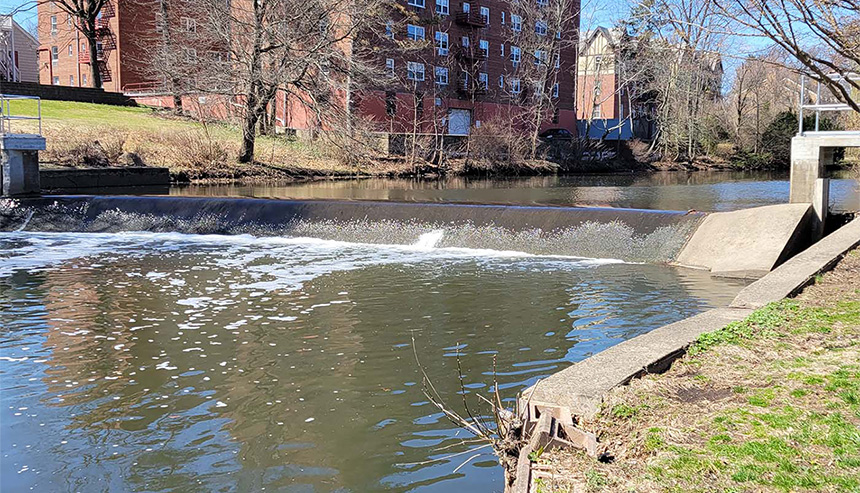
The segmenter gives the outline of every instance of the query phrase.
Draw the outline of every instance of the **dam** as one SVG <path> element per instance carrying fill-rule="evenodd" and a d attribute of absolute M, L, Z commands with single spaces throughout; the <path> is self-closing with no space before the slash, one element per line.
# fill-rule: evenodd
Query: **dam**
<path fill-rule="evenodd" d="M 327 200 L 277 200 L 186 197 L 55 196 L 0 201 L 0 295 L 5 305 L 0 322 L 6 331 L 0 351 L 0 372 L 4 377 L 4 453 L 14 453 L 14 474 L 3 474 L 13 490 L 89 484 L 94 476 L 109 490 L 242 490 L 387 491 L 502 490 L 503 478 L 491 448 L 473 445 L 467 432 L 447 420 L 423 395 L 421 369 L 454 406 L 465 395 L 499 390 L 513 408 L 518 394 L 546 377 L 630 338 L 716 307 L 727 306 L 749 280 L 676 266 L 679 258 L 718 258 L 720 252 L 688 249 L 712 221 L 736 221 L 733 216 L 686 211 Z M 810 213 L 795 204 L 781 233 L 787 243 Z M 765 213 L 769 224 L 783 206 Z M 776 263 L 784 252 L 780 248 L 767 261 Z M 742 247 L 723 237 L 729 251 Z"/>

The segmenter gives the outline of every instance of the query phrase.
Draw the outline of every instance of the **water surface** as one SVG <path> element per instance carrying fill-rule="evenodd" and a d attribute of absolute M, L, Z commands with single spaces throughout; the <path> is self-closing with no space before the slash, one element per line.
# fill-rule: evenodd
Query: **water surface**
<path fill-rule="evenodd" d="M 789 197 L 789 178 L 786 172 L 663 172 L 640 174 L 581 175 L 497 179 L 465 178 L 461 177 L 436 180 L 375 179 L 320 181 L 277 185 L 198 185 L 172 188 L 170 194 L 177 195 L 238 196 L 305 199 L 357 199 L 435 202 L 456 202 L 555 205 L 589 205 L 666 210 L 728 211 L 787 202 Z M 860 210 L 860 188 L 850 172 L 835 172 L 831 182 L 831 204 L 834 210 Z"/>
<path fill-rule="evenodd" d="M 540 378 L 628 338 L 711 307 L 727 304 L 741 286 L 700 272 L 610 260 L 535 256 L 512 252 L 434 247 L 440 238 L 425 235 L 416 245 L 368 245 L 306 238 L 187 235 L 172 233 L 72 233 L 0 232 L 0 368 L 0 488 L 4 491 L 160 491 L 183 492 L 236 491 L 411 491 L 434 492 L 503 490 L 500 468 L 488 449 L 440 460 L 473 447 L 466 432 L 446 421 L 424 396 L 411 340 L 434 383 L 453 408 L 461 409 L 456 365 L 459 354 L 468 395 L 492 392 L 494 377 L 509 404 L 518 392 Z M 484 453 L 456 471 L 457 466 L 476 453 Z"/>

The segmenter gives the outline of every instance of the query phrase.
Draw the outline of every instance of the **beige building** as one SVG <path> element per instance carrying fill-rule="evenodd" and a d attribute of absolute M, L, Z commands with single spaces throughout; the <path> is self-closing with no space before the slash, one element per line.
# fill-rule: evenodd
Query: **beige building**
<path fill-rule="evenodd" d="M 10 15 L 0 16 L 0 81 L 21 82 L 39 82 L 38 57 L 39 44 L 35 37 L 22 28 Z"/>

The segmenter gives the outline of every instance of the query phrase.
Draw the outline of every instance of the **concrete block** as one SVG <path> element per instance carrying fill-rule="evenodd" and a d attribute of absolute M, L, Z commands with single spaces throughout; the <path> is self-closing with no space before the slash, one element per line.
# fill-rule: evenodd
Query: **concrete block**
<path fill-rule="evenodd" d="M 742 272 L 746 278 L 752 273 L 765 274 L 790 256 L 809 244 L 809 230 L 812 214 L 810 205 L 805 203 L 768 206 L 731 212 L 710 214 L 696 231 L 678 257 L 677 264 L 708 269 L 716 275 L 728 276 L 732 273 Z"/>
<path fill-rule="evenodd" d="M 815 278 L 819 273 L 829 270 L 850 250 L 860 245 L 860 217 L 832 233 L 820 241 L 783 264 L 768 275 L 743 289 L 731 304 L 734 308 L 757 309 L 769 303 L 794 295 Z"/>
<path fill-rule="evenodd" d="M 40 185 L 38 151 L 45 149 L 45 139 L 39 135 L 16 134 L 1 134 L 0 139 L 0 191 L 0 195 L 8 197 L 35 195 L 40 194 Z"/>
<path fill-rule="evenodd" d="M 829 211 L 829 196 L 830 182 L 829 178 L 820 178 L 815 181 L 813 192 L 813 200 L 812 204 L 814 212 L 811 231 L 812 237 L 812 241 L 818 241 L 823 237 L 827 218 Z"/>

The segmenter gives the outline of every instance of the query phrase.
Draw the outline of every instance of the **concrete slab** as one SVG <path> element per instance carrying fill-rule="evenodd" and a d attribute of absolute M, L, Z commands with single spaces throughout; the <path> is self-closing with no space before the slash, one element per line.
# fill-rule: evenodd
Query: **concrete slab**
<path fill-rule="evenodd" d="M 695 233 L 677 258 L 677 263 L 687 266 L 706 268 L 716 275 L 729 276 L 734 272 L 759 273 L 768 272 L 796 252 L 807 246 L 809 239 L 809 229 L 813 214 L 810 204 L 783 204 L 709 215 Z"/>
<path fill-rule="evenodd" d="M 794 257 L 763 278 L 744 288 L 738 295 L 730 306 L 738 308 L 757 309 L 769 303 L 794 295 L 813 280 L 816 275 L 833 267 L 846 253 L 860 244 L 860 217 L 832 233 L 819 242 Z"/>
<path fill-rule="evenodd" d="M 531 398 L 533 402 L 566 407 L 575 415 L 588 420 L 599 411 L 604 395 L 614 387 L 624 384 L 643 373 L 664 371 L 693 342 L 702 334 L 717 330 L 734 321 L 741 320 L 750 314 L 752 310 L 732 308 L 721 308 L 711 310 L 698 315 L 654 330 L 648 333 L 623 342 L 556 373 L 523 392 L 522 400 Z"/>

